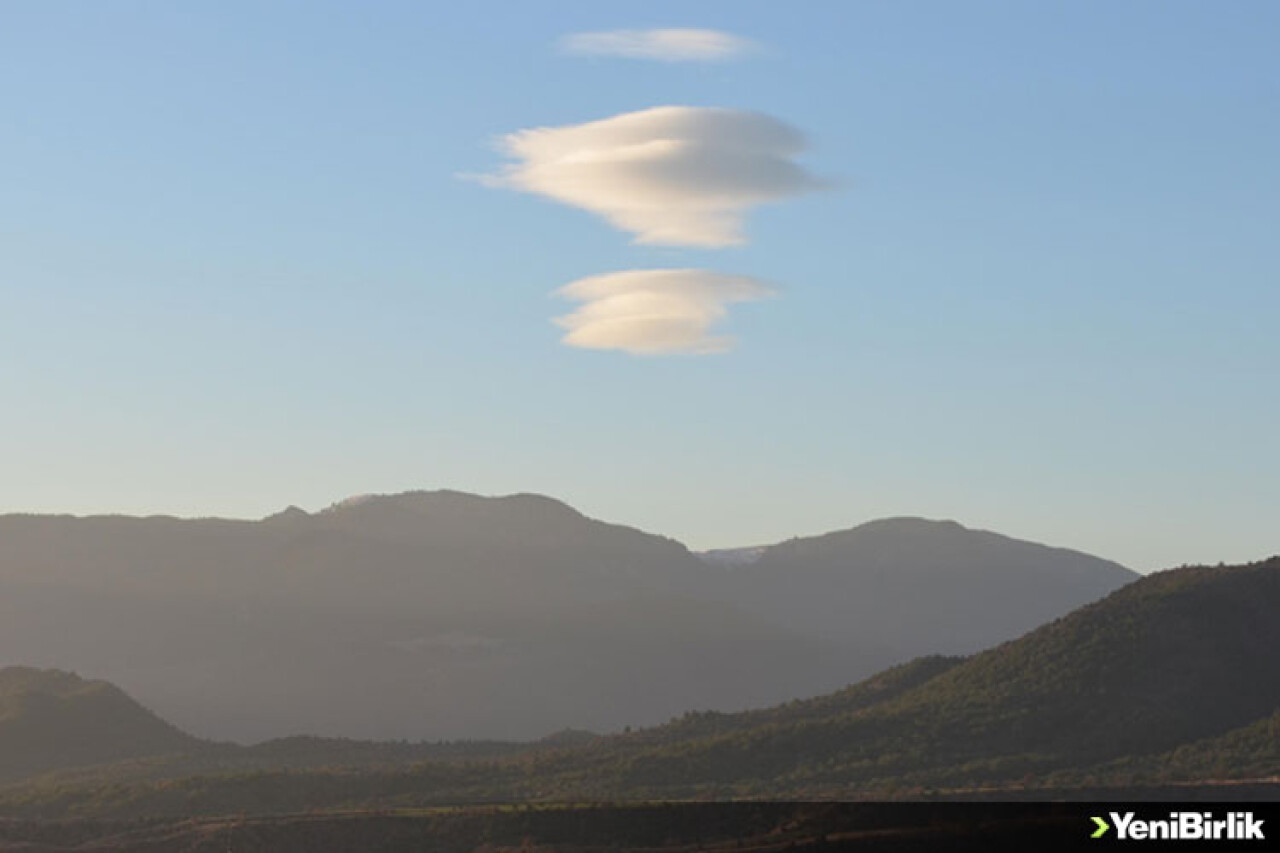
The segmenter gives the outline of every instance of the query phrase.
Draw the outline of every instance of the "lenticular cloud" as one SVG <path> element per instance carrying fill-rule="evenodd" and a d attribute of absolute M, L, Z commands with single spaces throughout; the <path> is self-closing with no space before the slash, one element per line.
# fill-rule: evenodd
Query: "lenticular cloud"
<path fill-rule="evenodd" d="M 619 30 L 570 34 L 561 40 L 561 48 L 568 52 L 585 55 L 607 56 L 673 62 L 712 62 L 733 59 L 751 51 L 755 45 L 751 40 L 718 30 L 688 28 L 667 28 L 643 30 Z"/>
<path fill-rule="evenodd" d="M 699 269 L 656 269 L 621 271 L 580 279 L 556 291 L 557 295 L 583 303 L 571 313 L 554 321 L 568 331 L 562 341 L 571 346 L 593 349 L 614 349 L 640 355 L 724 353 L 737 343 L 732 337 L 712 335 L 711 327 L 726 316 L 728 304 L 764 299 L 774 292 L 767 284 L 749 277 L 728 275 Z"/>
<path fill-rule="evenodd" d="M 804 149 L 804 136 L 787 124 L 764 114 L 730 109 L 668 106 L 633 112 L 583 124 L 522 130 L 501 138 L 500 149 L 514 161 L 486 179 L 489 184 L 538 194 L 599 214 L 616 227 L 633 234 L 637 243 L 674 246 L 721 247 L 745 243 L 741 230 L 745 214 L 750 208 L 826 186 L 792 159 Z"/>

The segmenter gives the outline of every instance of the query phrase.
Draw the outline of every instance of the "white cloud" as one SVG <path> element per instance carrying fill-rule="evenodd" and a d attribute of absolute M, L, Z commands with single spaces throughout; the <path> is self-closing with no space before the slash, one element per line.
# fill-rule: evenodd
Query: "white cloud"
<path fill-rule="evenodd" d="M 726 315 L 728 304 L 760 300 L 773 294 L 773 288 L 756 279 L 697 269 L 644 269 L 615 272 L 579 279 L 557 290 L 556 295 L 584 303 L 571 313 L 554 321 L 568 331 L 562 340 L 567 345 L 591 349 L 615 349 L 638 355 L 725 353 L 737 343 L 732 337 L 712 335 L 711 328 Z"/>
<path fill-rule="evenodd" d="M 678 246 L 719 247 L 744 243 L 742 217 L 751 207 L 827 186 L 792 160 L 806 145 L 799 131 L 765 114 L 722 108 L 663 106 L 582 124 L 528 129 L 501 137 L 500 149 L 515 161 L 484 180 L 490 185 L 536 193 L 601 215 L 616 227 L 634 234 L 637 243 Z"/>
<path fill-rule="evenodd" d="M 698 61 L 721 61 L 735 58 L 751 51 L 755 46 L 751 40 L 718 30 L 687 28 L 667 28 L 642 30 L 619 30 L 570 34 L 559 41 L 562 49 L 570 53 L 654 60 L 669 62 Z"/>

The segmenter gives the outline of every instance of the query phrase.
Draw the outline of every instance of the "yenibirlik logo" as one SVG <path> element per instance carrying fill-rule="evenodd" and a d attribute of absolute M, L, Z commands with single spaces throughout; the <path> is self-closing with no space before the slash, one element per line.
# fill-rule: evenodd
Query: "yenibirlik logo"
<path fill-rule="evenodd" d="M 1215 818 L 1213 812 L 1171 812 L 1167 820 L 1150 820 L 1138 819 L 1133 811 L 1125 813 L 1109 812 L 1111 824 L 1101 817 L 1091 817 L 1096 827 L 1090 838 L 1105 837 L 1114 825 L 1116 840 L 1265 840 L 1263 829 L 1264 820 L 1255 818 L 1251 812 L 1230 812 L 1223 818 Z"/>

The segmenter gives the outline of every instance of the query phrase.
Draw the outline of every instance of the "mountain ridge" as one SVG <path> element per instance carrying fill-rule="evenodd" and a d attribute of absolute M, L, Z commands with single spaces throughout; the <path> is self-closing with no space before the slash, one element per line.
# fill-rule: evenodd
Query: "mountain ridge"
<path fill-rule="evenodd" d="M 445 490 L 362 496 L 316 513 L 289 508 L 257 520 L 103 517 L 1 516 L 0 529 L 0 660 L 99 673 L 200 736 L 243 741 L 294 734 L 365 738 L 532 738 L 564 727 L 606 731 L 653 724 L 692 707 L 733 711 L 833 689 L 921 654 L 963 654 L 1018 634 L 1137 577 L 1105 560 L 972 532 L 953 522 L 889 521 L 814 540 L 794 540 L 764 549 L 759 559 L 725 572 L 674 540 L 587 516 L 557 499 L 529 493 L 490 497 Z M 817 550 L 823 565 L 804 555 Z"/>

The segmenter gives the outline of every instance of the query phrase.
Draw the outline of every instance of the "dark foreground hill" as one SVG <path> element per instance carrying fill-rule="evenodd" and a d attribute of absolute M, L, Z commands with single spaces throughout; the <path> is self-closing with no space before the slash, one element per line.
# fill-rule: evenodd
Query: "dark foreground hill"
<path fill-rule="evenodd" d="M 754 564 L 710 564 L 670 539 L 591 519 L 558 501 L 533 494 L 488 498 L 454 492 L 418 492 L 351 500 L 314 514 L 293 508 L 259 521 L 124 517 L 0 516 L 0 662 L 62 668 L 107 678 L 180 727 L 203 737 L 246 741 L 301 734 L 377 739 L 533 739 L 566 727 L 608 732 L 661 722 L 692 708 L 743 709 L 829 691 L 921 653 L 963 654 L 1009 638 L 1123 585 L 1137 576 L 1107 561 L 938 522 L 902 518 L 764 549 Z"/>
<path fill-rule="evenodd" d="M 1280 557 L 1247 566 L 1179 569 L 1153 575 L 1022 637 L 967 659 L 928 657 L 897 667 L 833 694 L 743 713 L 692 712 L 663 726 L 610 737 L 569 739 L 568 744 L 449 760 L 436 756 L 407 769 L 382 766 L 272 771 L 257 764 L 249 775 L 229 765 L 212 774 L 195 760 L 170 766 L 167 781 L 138 782 L 108 766 L 75 781 L 54 777 L 0 792 L 0 814 L 122 816 L 294 812 L 317 808 L 402 808 L 477 802 L 739 798 L 795 799 L 918 796 L 939 788 L 968 796 L 993 790 L 1088 791 L 1091 799 L 1103 798 L 1110 786 L 1231 780 L 1280 776 L 1280 754 L 1275 747 L 1280 698 Z"/>
<path fill-rule="evenodd" d="M 0 782 L 54 769 L 109 762 L 121 759 L 196 751 L 202 744 L 157 717 L 114 686 L 102 681 L 86 681 L 71 673 L 14 667 L 0 669 Z"/>

